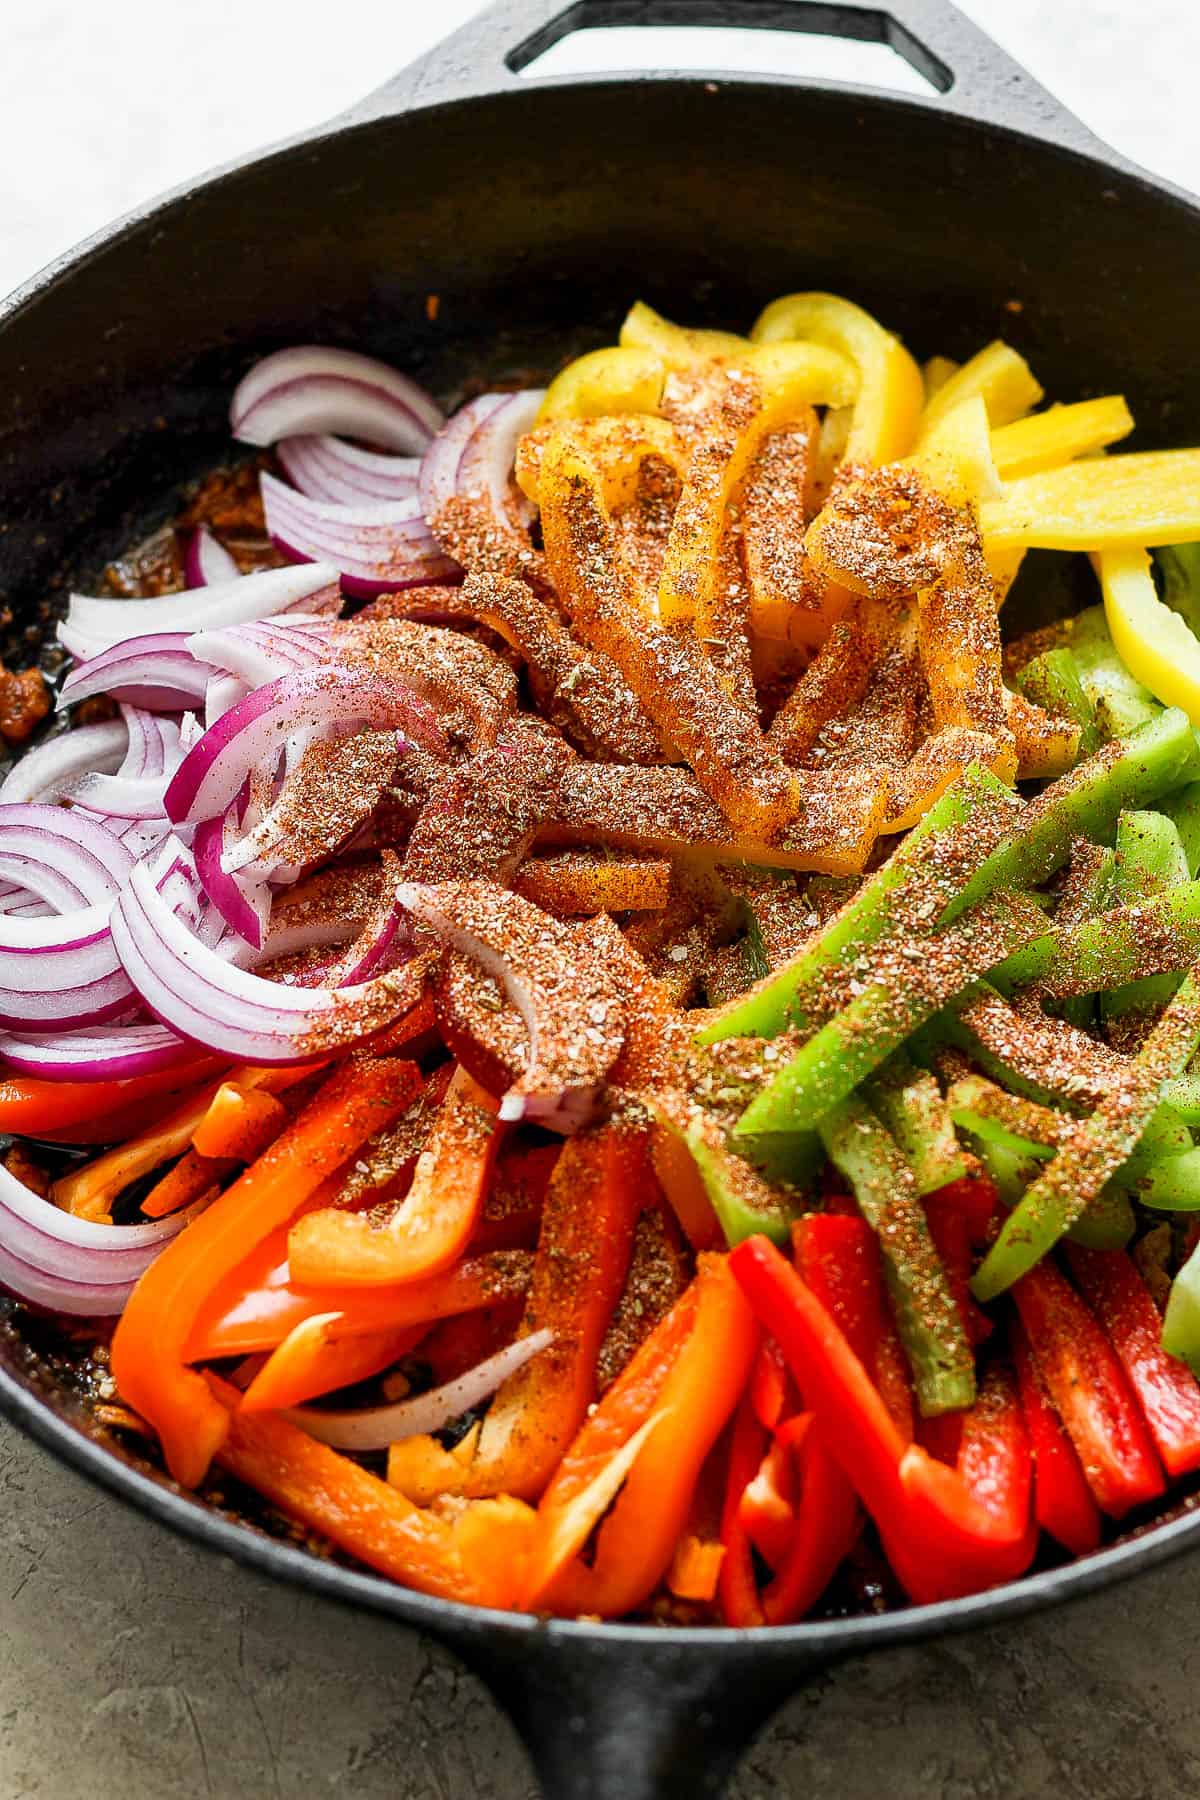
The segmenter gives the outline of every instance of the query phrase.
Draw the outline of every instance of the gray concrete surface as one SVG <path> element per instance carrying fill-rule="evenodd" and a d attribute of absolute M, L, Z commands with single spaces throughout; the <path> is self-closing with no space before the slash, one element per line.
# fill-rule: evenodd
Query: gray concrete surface
<path fill-rule="evenodd" d="M 0 1800 L 315 1800 L 322 1795 L 381 1800 L 532 1800 L 533 1776 L 515 1735 L 478 1683 L 440 1649 L 377 1619 L 355 1616 L 222 1563 L 137 1518 L 0 1426 Z M 735 1800 L 768 1800 L 815 1792 L 836 1800 L 1090 1800 L 1190 1800 L 1200 1789 L 1200 1725 L 1196 1710 L 1200 1560 L 1194 1559 L 1054 1615 L 953 1641 L 846 1664 L 795 1697 L 745 1761 Z M 281 0 L 38 0 L 33 6 L 0 1 L 0 291 L 80 235 L 168 182 L 337 109 L 475 9 L 478 0 L 339 0 L 334 33 L 327 8 Z M 1200 11 L 1191 0 L 969 0 L 965 7 L 1109 140 L 1177 180 L 1200 188 L 1200 117 L 1188 88 L 1200 53 Z"/>

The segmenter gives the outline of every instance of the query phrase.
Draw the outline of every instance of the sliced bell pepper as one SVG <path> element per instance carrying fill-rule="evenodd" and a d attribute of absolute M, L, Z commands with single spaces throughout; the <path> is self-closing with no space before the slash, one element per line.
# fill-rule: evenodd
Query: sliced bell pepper
<path fill-rule="evenodd" d="M 1200 1466 L 1200 1385 L 1185 1364 L 1163 1350 L 1161 1316 L 1137 1268 L 1124 1250 L 1100 1251 L 1069 1244 L 1066 1255 L 1073 1277 L 1123 1366 L 1169 1476 L 1178 1477 Z"/>
<path fill-rule="evenodd" d="M 654 1171 L 683 1230 L 694 1250 L 714 1249 L 724 1242 L 724 1234 L 693 1156 L 684 1138 L 664 1126 L 655 1126 L 652 1137 L 651 1158 Z"/>
<path fill-rule="evenodd" d="M 1143 547 L 1106 550 L 1095 559 L 1104 597 L 1105 614 L 1114 645 L 1132 675 L 1164 705 L 1177 705 L 1187 712 L 1193 724 L 1200 723 L 1200 641 L 1184 619 L 1158 597 L 1149 556 Z"/>
<path fill-rule="evenodd" d="M 1077 1556 L 1097 1548 L 1101 1535 L 1101 1517 L 1077 1454 L 1041 1382 L 1023 1326 L 1017 1320 L 1010 1325 L 1009 1341 L 1015 1364 L 1024 1416 L 1034 1461 L 1034 1506 L 1037 1523 L 1058 1543 Z"/>
<path fill-rule="evenodd" d="M 763 1622 L 770 1625 L 790 1624 L 804 1617 L 824 1593 L 839 1566 L 852 1551 L 862 1531 L 863 1515 L 851 1484 L 829 1448 L 823 1432 L 809 1424 L 798 1446 L 800 1497 L 791 1540 L 771 1582 L 762 1593 Z"/>
<path fill-rule="evenodd" d="M 678 1543 L 666 1576 L 667 1587 L 677 1598 L 698 1602 L 711 1602 L 716 1595 L 720 1569 L 724 1558 L 724 1548 L 717 1540 L 704 1538 L 686 1531 Z"/>
<path fill-rule="evenodd" d="M 352 1336 L 339 1336 L 340 1313 L 318 1314 L 300 1324 L 273 1350 L 241 1396 L 240 1410 L 244 1412 L 283 1410 L 378 1374 L 412 1350 L 425 1332 L 425 1324 L 383 1328 Z"/>
<path fill-rule="evenodd" d="M 557 1161 L 548 1192 L 521 1334 L 549 1329 L 555 1333 L 555 1343 L 506 1382 L 488 1409 L 475 1458 L 456 1476 L 455 1491 L 474 1496 L 503 1493 L 534 1497 L 542 1491 L 586 1414 L 595 1394 L 597 1354 L 625 1282 L 636 1221 L 652 1182 L 648 1161 L 648 1133 L 644 1128 L 617 1119 L 568 1139 Z"/>
<path fill-rule="evenodd" d="M 979 524 L 989 551 L 1024 547 L 1098 552 L 1136 550 L 1146 546 L 1172 545 L 1200 540 L 1200 450 L 1172 450 L 1125 454 L 1075 463 L 1006 483 L 1002 497 L 980 504 Z"/>
<path fill-rule="evenodd" d="M 529 1144 L 510 1136 L 500 1147 L 489 1192 L 471 1235 L 469 1250 L 472 1256 L 490 1250 L 532 1248 L 535 1244 L 547 1194 L 560 1149 L 558 1144 Z"/>
<path fill-rule="evenodd" d="M 987 1340 L 994 1328 L 991 1320 L 978 1305 L 970 1291 L 970 1282 L 973 1271 L 972 1240 L 972 1224 L 968 1213 L 953 1197 L 945 1198 L 945 1190 L 927 1194 L 923 1204 L 931 1238 L 957 1308 L 967 1341 L 974 1347 Z"/>
<path fill-rule="evenodd" d="M 154 1219 L 167 1216 L 190 1204 L 221 1185 L 239 1166 L 233 1159 L 216 1159 L 199 1155 L 194 1149 L 190 1149 L 159 1179 L 141 1203 L 141 1212 L 147 1218 Z"/>
<path fill-rule="evenodd" d="M 192 1136 L 192 1146 L 143 1199 L 140 1210 L 148 1218 L 168 1216 L 224 1182 L 237 1166 L 251 1161 L 277 1137 L 287 1121 L 288 1111 L 273 1095 L 256 1088 L 243 1089 L 232 1083 L 222 1083 Z"/>
<path fill-rule="evenodd" d="M 622 1616 L 645 1601 L 663 1575 L 687 1518 L 695 1484 L 707 1455 L 731 1415 L 747 1379 L 760 1337 L 753 1316 L 724 1257 L 701 1256 L 695 1282 L 614 1384 L 569 1449 L 539 1508 L 539 1529 L 525 1592 L 526 1603 L 562 1615 Z M 562 1535 L 563 1517 L 580 1488 L 581 1474 L 596 1462 L 596 1447 L 619 1436 L 626 1449 L 635 1439 L 628 1434 L 631 1392 L 640 1389 L 649 1401 L 644 1429 L 649 1428 L 626 1474 L 623 1489 L 600 1528 L 591 1565 L 574 1556 L 564 1564 L 560 1551 L 574 1537 Z M 648 1396 L 644 1370 L 661 1358 L 661 1343 L 676 1334 L 678 1313 L 690 1319 L 690 1327 Z"/>
<path fill-rule="evenodd" d="M 751 330 L 752 341 L 765 344 L 805 338 L 837 351 L 857 366 L 858 389 L 844 459 L 851 464 L 883 464 L 905 454 L 911 447 L 923 401 L 923 386 L 920 371 L 903 344 L 863 309 L 835 295 L 815 292 L 786 295 L 768 305 Z"/>
<path fill-rule="evenodd" d="M 197 1053 L 196 1060 L 155 1073 L 122 1081 L 56 1081 L 10 1075 L 0 1081 L 0 1131 L 44 1139 L 63 1129 L 96 1122 L 103 1142 L 112 1114 L 151 1099 L 186 1089 L 201 1080 L 210 1079 L 220 1065 L 217 1059 Z"/>
<path fill-rule="evenodd" d="M 1001 340 L 995 340 L 953 372 L 926 405 L 920 421 L 920 433 L 923 438 L 946 417 L 973 398 L 982 398 L 992 428 L 1002 428 L 1021 418 L 1043 397 L 1043 390 L 1023 357 Z"/>
<path fill-rule="evenodd" d="M 289 1515 L 360 1560 L 407 1587 L 442 1598 L 483 1606 L 509 1608 L 515 1605 L 534 1528 L 534 1513 L 520 1502 L 507 1497 L 469 1506 L 452 1520 L 414 1507 L 395 1489 L 348 1458 L 318 1442 L 277 1414 L 228 1413 L 224 1403 L 237 1395 L 223 1382 L 208 1393 L 227 1415 L 218 1450 L 220 1465 Z"/>
<path fill-rule="evenodd" d="M 742 1501 L 759 1468 L 770 1435 L 757 1417 L 750 1396 L 744 1396 L 737 1409 L 730 1438 L 726 1492 L 721 1521 L 721 1538 L 724 1554 L 716 1587 L 723 1623 L 743 1630 L 763 1624 L 764 1618 L 754 1564 L 753 1545 L 742 1516 Z"/>
<path fill-rule="evenodd" d="M 786 1428 L 772 1436 L 756 1472 L 744 1489 L 738 1507 L 738 1522 L 755 1549 L 772 1570 L 778 1569 L 785 1559 L 794 1533 L 798 1495 L 793 1450 L 798 1450 L 811 1423 L 811 1415 L 802 1412 L 789 1420 Z"/>
<path fill-rule="evenodd" d="M 795 1409 L 787 1405 L 792 1382 L 776 1344 L 767 1338 L 761 1346 L 755 1361 L 748 1390 L 752 1411 L 765 1430 L 773 1432 L 780 1423 L 785 1413 Z"/>
<path fill-rule="evenodd" d="M 288 1239 L 288 1258 L 293 1280 L 303 1285 L 328 1286 L 391 1285 L 436 1274 L 457 1260 L 468 1243 L 483 1204 L 501 1134 L 496 1118 L 495 1103 L 461 1066 L 453 1076 L 427 1142 L 418 1159 L 409 1192 L 390 1220 L 381 1228 L 363 1214 L 331 1208 L 309 1213 L 295 1223 Z"/>
<path fill-rule="evenodd" d="M 1039 1376 L 1079 1456 L 1089 1487 L 1101 1511 L 1115 1518 L 1163 1493 L 1165 1483 L 1154 1444 L 1121 1365 L 1088 1307 L 1057 1269 L 1043 1262 L 1018 1281 L 1012 1291 Z"/>
<path fill-rule="evenodd" d="M 1013 480 L 1064 464 L 1082 456 L 1088 456 L 1127 435 L 1135 425 L 1123 395 L 1111 395 L 1069 405 L 1056 405 L 1040 413 L 993 428 L 991 439 L 992 453 L 999 476 L 1004 480 Z"/>
<path fill-rule="evenodd" d="M 800 1277 L 765 1238 L 753 1238 L 739 1245 L 728 1260 L 764 1327 L 777 1338 L 816 1424 L 877 1523 L 891 1564 L 912 1599 L 926 1601 L 979 1590 L 1017 1575 L 1033 1557 L 1037 1534 L 1028 1515 L 1028 1450 L 1012 1398 L 1000 1380 L 966 1418 L 959 1468 L 948 1469 L 917 1444 L 905 1444 L 867 1372 L 833 1319 Z"/>
<path fill-rule="evenodd" d="M 554 378 L 545 394 L 536 419 L 539 426 L 558 419 L 656 412 L 660 401 L 666 372 L 661 356 L 653 350 L 633 345 L 596 350 L 574 360 Z"/>
<path fill-rule="evenodd" d="M 112 1371 L 124 1401 L 156 1428 L 172 1475 L 186 1487 L 199 1483 L 228 1428 L 228 1414 L 201 1376 L 184 1365 L 185 1348 L 205 1301 L 261 1238 L 283 1223 L 325 1179 L 342 1166 L 368 1137 L 400 1115 L 421 1085 L 416 1065 L 355 1056 L 337 1068 L 272 1146 L 210 1208 L 175 1238 L 139 1280 L 116 1328 L 112 1345 Z"/>
<path fill-rule="evenodd" d="M 697 362 L 716 358 L 737 359 L 744 356 L 751 348 L 749 340 L 732 333 L 718 330 L 681 327 L 668 320 L 642 301 L 634 303 L 622 324 L 619 339 L 621 347 L 651 351 L 673 368 L 686 368 Z"/>
<path fill-rule="evenodd" d="M 880 1392 L 895 1426 L 907 1443 L 914 1435 L 913 1393 L 908 1364 L 885 1293 L 881 1252 L 876 1234 L 854 1207 L 849 1213 L 812 1215 L 796 1222 L 792 1234 L 793 1255 L 798 1273 L 840 1328 Z"/>

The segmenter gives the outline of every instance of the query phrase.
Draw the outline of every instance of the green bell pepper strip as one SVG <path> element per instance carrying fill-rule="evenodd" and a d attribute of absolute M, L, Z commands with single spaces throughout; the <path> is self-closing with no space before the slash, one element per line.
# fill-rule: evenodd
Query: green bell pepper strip
<path fill-rule="evenodd" d="M 1068 1239 L 1089 1248 L 1120 1249 L 1128 1244 L 1136 1228 L 1135 1214 L 1127 1194 L 1110 1182 L 1067 1231 Z M 987 1139 L 968 1134 L 970 1143 L 995 1185 L 1002 1205 L 1009 1211 L 1018 1204 L 1025 1191 L 1038 1176 L 1043 1164 L 997 1139 Z"/>
<path fill-rule="evenodd" d="M 863 1099 L 853 1095 L 833 1108 L 820 1123 L 819 1132 L 829 1158 L 850 1184 L 862 1213 L 878 1237 L 897 1327 L 911 1365 L 918 1404 L 923 1417 L 970 1406 L 975 1396 L 975 1358 L 950 1286 L 932 1240 L 911 1169 L 891 1134 Z"/>
<path fill-rule="evenodd" d="M 946 923 L 997 889 L 1031 889 L 1039 886 L 1068 858 L 1073 840 L 1081 836 L 1102 844 L 1112 838 L 1121 811 L 1150 805 L 1168 791 L 1200 776 L 1200 744 L 1184 711 L 1171 707 L 1143 725 L 1127 738 L 1108 744 L 1047 787 L 1027 806 L 1021 821 L 966 882 L 943 916 Z"/>
<path fill-rule="evenodd" d="M 1176 1212 L 1200 1212 L 1200 1149 L 1194 1148 L 1184 1154 L 1155 1162 L 1133 1183 L 1133 1192 L 1141 1204 L 1153 1210 Z"/>
<path fill-rule="evenodd" d="M 1187 1363 L 1195 1375 L 1200 1376 L 1200 1243 L 1174 1277 L 1169 1295 L 1162 1328 L 1162 1346 L 1168 1353 Z"/>
<path fill-rule="evenodd" d="M 1131 674 L 1113 644 L 1103 605 L 1096 605 L 1077 615 L 1073 621 L 1069 642 L 1086 696 L 1091 703 L 1099 732 L 1105 740 L 1124 738 L 1161 714 L 1161 706 L 1150 691 Z"/>
<path fill-rule="evenodd" d="M 1093 921 L 1045 933 L 990 969 L 989 980 L 1004 991 L 1035 982 L 1050 996 L 1097 993 L 1152 975 L 1187 971 L 1200 957 L 1200 881 L 1189 881 L 1143 903 L 1114 908 Z"/>
<path fill-rule="evenodd" d="M 1200 1072 L 1192 1071 L 1187 1072 L 1164 1085 L 1164 1101 L 1176 1110 L 1183 1122 L 1190 1127 L 1200 1126 Z"/>
<path fill-rule="evenodd" d="M 816 1126 L 824 1113 L 848 1095 L 920 1026 L 981 972 L 999 945 L 1027 942 L 1039 931 L 1040 915 L 1016 894 L 1005 894 L 934 937 L 893 943 L 858 996 L 809 1038 L 744 1112 L 733 1130 L 734 1142 Z"/>
<path fill-rule="evenodd" d="M 1098 749 L 1102 740 L 1093 705 L 1084 687 L 1079 667 L 1071 650 L 1060 646 L 1034 658 L 1021 669 L 1014 684 L 1024 696 L 1051 714 L 1067 718 L 1079 727 L 1079 757 L 1090 756 Z"/>
<path fill-rule="evenodd" d="M 945 1099 L 954 1122 L 976 1136 L 1004 1144 L 1024 1158 L 1046 1161 L 1078 1130 L 1079 1121 L 1073 1116 L 1018 1095 L 1010 1094 L 985 1077 L 971 1075 L 954 1082 Z M 1167 1163 L 1185 1161 L 1193 1152 L 1190 1133 L 1178 1127 L 1170 1112 L 1157 1107 L 1140 1139 L 1119 1172 L 1120 1181 L 1140 1180 Z"/>
<path fill-rule="evenodd" d="M 881 868 L 869 877 L 804 948 L 745 996 L 729 1004 L 696 1035 L 701 1044 L 728 1037 L 776 1035 L 790 1025 L 812 1031 L 834 1009 L 828 995 L 836 976 L 867 955 L 880 940 L 894 935 L 906 915 L 924 906 L 931 926 L 941 905 L 946 904 L 963 876 L 954 872 L 955 859 L 939 854 L 943 837 L 968 821 L 986 851 L 1024 809 L 1008 789 L 991 774 L 973 765 L 939 798 Z"/>
<path fill-rule="evenodd" d="M 1177 827 L 1165 813 L 1156 811 L 1126 811 L 1118 820 L 1113 899 L 1114 904 L 1135 904 L 1189 882 L 1188 858 Z M 1108 1021 L 1158 1012 L 1178 989 L 1179 977 L 1171 974 L 1155 975 L 1105 991 L 1099 999 L 1102 1017 Z"/>
<path fill-rule="evenodd" d="M 1200 1041 L 1200 975 L 1192 971 L 1129 1066 L 1125 1078 L 1111 1089 L 1089 1120 L 1074 1131 L 1006 1220 L 971 1284 L 976 1298 L 983 1302 L 1006 1290 L 1046 1254 L 1125 1163 L 1153 1115 L 1163 1082 L 1183 1071 Z"/>
<path fill-rule="evenodd" d="M 810 1207 L 807 1196 L 797 1188 L 784 1188 L 767 1181 L 756 1169 L 729 1149 L 720 1122 L 684 1094 L 660 1091 L 642 1097 L 655 1120 L 687 1146 L 730 1248 L 747 1237 L 760 1233 L 781 1245 L 788 1244 L 792 1222 Z M 812 1175 L 822 1159 L 820 1142 L 813 1135 Z"/>
<path fill-rule="evenodd" d="M 914 1063 L 903 1051 L 896 1051 L 867 1085 L 866 1097 L 903 1152 L 913 1172 L 918 1194 L 924 1196 L 968 1173 L 968 1163 L 955 1134 L 954 1125 L 935 1076 Z"/>
<path fill-rule="evenodd" d="M 1112 907 L 1117 855 L 1112 849 L 1091 844 L 1086 840 L 1077 840 L 1072 852 L 1066 887 L 1055 914 L 1055 928 L 1082 923 Z M 1095 1024 L 1096 1002 L 1093 996 L 1071 996 L 1060 1001 L 1056 1010 L 1061 1017 L 1081 1030 L 1088 1030 Z"/>
<path fill-rule="evenodd" d="M 1162 800 L 1161 809 L 1173 822 L 1179 834 L 1187 861 L 1189 878 L 1194 879 L 1200 872 L 1200 782 L 1191 782 Z"/>

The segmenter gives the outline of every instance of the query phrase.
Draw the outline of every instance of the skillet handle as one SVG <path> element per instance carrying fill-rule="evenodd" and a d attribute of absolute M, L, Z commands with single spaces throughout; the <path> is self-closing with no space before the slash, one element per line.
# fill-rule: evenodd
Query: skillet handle
<path fill-rule="evenodd" d="M 581 29 L 610 26 L 717 26 L 782 30 L 888 44 L 933 84 L 927 104 L 980 122 L 1021 129 L 1043 140 L 1113 161 L 1112 151 L 949 0 L 494 0 L 478 15 L 352 109 L 349 119 L 360 120 L 448 100 L 493 94 L 522 86 L 521 71 L 558 41 Z"/>
<path fill-rule="evenodd" d="M 450 1635 L 446 1641 L 480 1675 L 517 1728 L 535 1766 L 544 1800 L 713 1800 L 723 1794 L 741 1756 L 779 1706 L 811 1675 L 830 1664 L 828 1655 L 781 1645 L 758 1633 L 733 1642 L 679 1643 L 648 1629 L 632 1641 L 618 1630 L 543 1627 L 496 1641 Z"/>

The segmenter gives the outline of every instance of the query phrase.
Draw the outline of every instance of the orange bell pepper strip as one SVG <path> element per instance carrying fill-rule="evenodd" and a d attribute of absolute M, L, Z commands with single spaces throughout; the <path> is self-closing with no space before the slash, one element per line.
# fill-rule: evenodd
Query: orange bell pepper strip
<path fill-rule="evenodd" d="M 215 1159 L 202 1156 L 193 1149 L 187 1151 L 158 1181 L 141 1203 L 141 1211 L 145 1217 L 155 1219 L 167 1216 L 189 1205 L 220 1186 L 237 1167 L 237 1162 L 230 1159 Z"/>
<path fill-rule="evenodd" d="M 496 1161 L 491 1187 L 472 1233 L 469 1248 L 472 1255 L 489 1250 L 532 1247 L 537 1238 L 550 1181 L 562 1147 L 557 1143 L 529 1144 L 510 1138 L 501 1145 Z"/>
<path fill-rule="evenodd" d="M 494 1102 L 461 1066 L 453 1076 L 425 1147 L 419 1157 L 408 1194 L 388 1223 L 380 1227 L 363 1214 L 331 1208 L 308 1214 L 295 1224 L 288 1238 L 288 1256 L 293 1279 L 302 1284 L 347 1286 L 392 1284 L 433 1275 L 455 1262 L 468 1243 L 483 1204 L 501 1135 Z"/>
<path fill-rule="evenodd" d="M 177 1211 L 223 1183 L 239 1164 L 249 1163 L 277 1137 L 289 1118 L 285 1107 L 269 1093 L 255 1089 L 243 1089 L 230 1082 L 222 1084 L 192 1136 L 192 1147 L 159 1181 L 142 1202 L 141 1210 L 146 1217 L 159 1218 Z"/>
<path fill-rule="evenodd" d="M 219 1059 L 197 1053 L 196 1060 L 147 1075 L 123 1080 L 77 1082 L 10 1076 L 0 1081 L 0 1131 L 50 1140 L 62 1130 L 96 1123 L 103 1142 L 113 1114 L 158 1096 L 179 1092 L 212 1075 L 220 1065 Z"/>
<path fill-rule="evenodd" d="M 387 1027 L 371 1041 L 370 1047 L 373 1053 L 381 1055 L 392 1054 L 411 1045 L 423 1036 L 438 1031 L 432 996 L 425 994 L 415 1007 L 401 1019 Z"/>
<path fill-rule="evenodd" d="M 724 1546 L 718 1540 L 702 1538 L 692 1532 L 685 1532 L 678 1543 L 666 1576 L 667 1587 L 677 1598 L 698 1602 L 710 1602 L 715 1598 L 721 1568 L 725 1554 Z"/>
<path fill-rule="evenodd" d="M 339 1336 L 350 1337 L 416 1324 L 428 1326 L 441 1319 L 522 1299 L 530 1285 L 533 1257 L 522 1251 L 503 1251 L 466 1258 L 450 1270 L 421 1281 L 368 1289 L 300 1289 L 291 1285 L 284 1228 L 272 1234 L 215 1289 L 198 1314 L 185 1344 L 185 1361 L 196 1362 L 273 1350 L 297 1327 L 310 1318 L 335 1312 L 340 1315 Z"/>
<path fill-rule="evenodd" d="M 414 1348 L 426 1331 L 424 1323 L 398 1327 L 390 1326 L 353 1336 L 338 1336 L 341 1313 L 318 1314 L 297 1326 L 269 1356 L 242 1395 L 239 1410 L 249 1412 L 287 1409 L 382 1372 Z"/>
<path fill-rule="evenodd" d="M 221 1466 L 284 1512 L 364 1563 L 405 1586 L 437 1597 L 486 1607 L 511 1608 L 515 1603 L 536 1521 L 531 1509 L 512 1499 L 479 1502 L 452 1520 L 416 1508 L 393 1487 L 275 1414 L 228 1412 L 217 1395 L 234 1395 L 223 1382 L 210 1389 L 211 1402 L 227 1414 L 217 1453 Z"/>
<path fill-rule="evenodd" d="M 529 1498 L 540 1494 L 584 1419 L 594 1397 L 598 1351 L 625 1283 L 637 1217 L 646 1200 L 649 1177 L 646 1130 L 617 1118 L 566 1140 L 550 1182 L 521 1335 L 548 1328 L 556 1334 L 553 1345 L 505 1382 L 487 1412 L 476 1455 L 455 1485 L 455 1491 L 476 1496 L 503 1492 Z"/>
<path fill-rule="evenodd" d="M 522 1598 L 526 1604 L 561 1615 L 592 1614 L 616 1618 L 644 1603 L 663 1576 L 687 1521 L 695 1485 L 707 1455 L 732 1414 L 748 1377 L 760 1340 L 757 1326 L 724 1257 L 703 1255 L 693 1285 L 645 1344 L 584 1426 L 539 1505 L 539 1529 Z M 572 1500 L 581 1501 L 580 1477 L 597 1460 L 593 1446 L 613 1437 L 609 1414 L 616 1414 L 624 1442 L 615 1462 L 637 1442 L 621 1493 L 599 1529 L 593 1562 L 586 1564 L 576 1554 L 582 1522 L 571 1524 Z M 660 1345 L 679 1329 L 673 1323 L 680 1312 L 691 1323 L 664 1369 Z M 648 1415 L 631 1436 L 631 1397 L 639 1392 L 649 1403 Z M 658 1346 L 658 1381 L 645 1372 L 654 1371 L 656 1342 Z"/>
<path fill-rule="evenodd" d="M 111 1368 L 123 1400 L 157 1429 L 170 1472 L 184 1487 L 198 1484 L 228 1429 L 228 1414 L 202 1376 L 185 1366 L 185 1347 L 205 1300 L 259 1239 L 287 1220 L 314 1190 L 349 1159 L 367 1138 L 401 1115 L 421 1083 L 415 1064 L 354 1056 L 338 1067 L 269 1149 L 195 1221 L 169 1244 L 138 1282 L 114 1333 Z"/>

